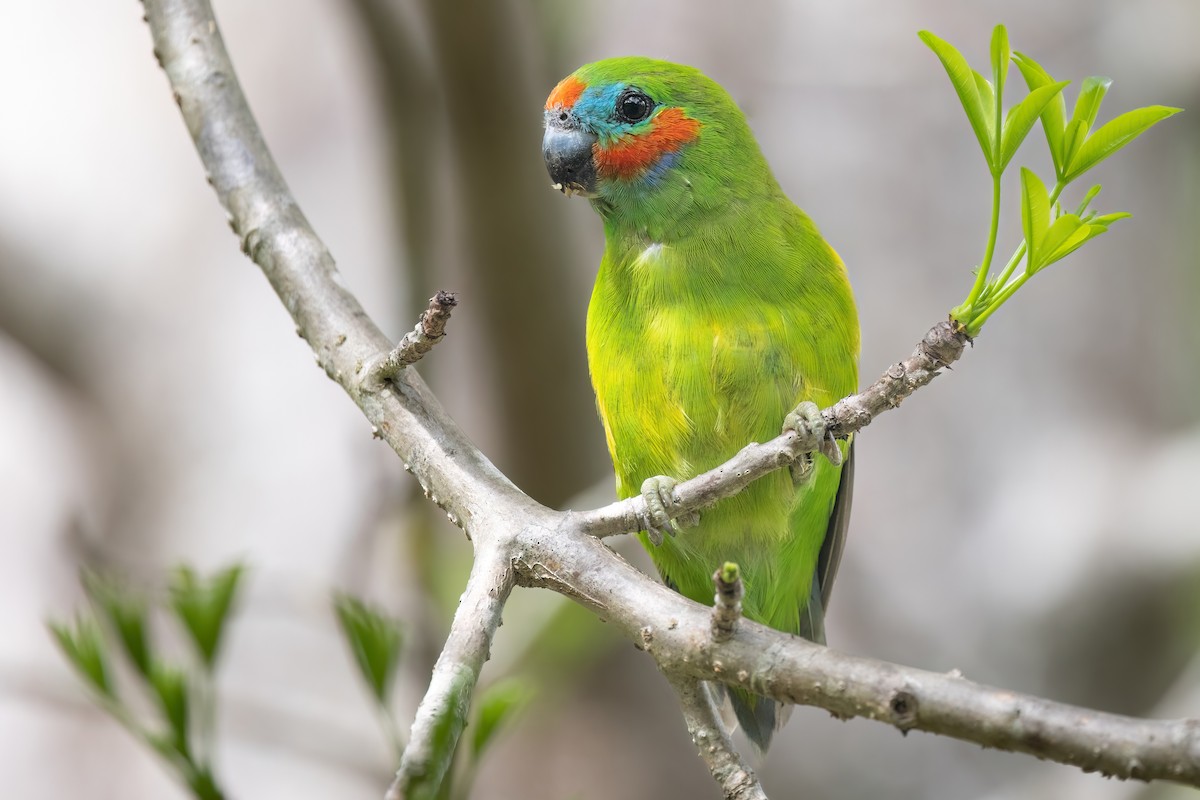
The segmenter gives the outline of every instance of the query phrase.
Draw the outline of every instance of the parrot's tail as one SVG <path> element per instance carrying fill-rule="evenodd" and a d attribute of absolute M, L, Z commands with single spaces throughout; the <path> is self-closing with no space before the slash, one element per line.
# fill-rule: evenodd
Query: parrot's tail
<path fill-rule="evenodd" d="M 792 706 L 759 696 L 739 688 L 728 687 L 728 699 L 739 724 L 754 747 L 756 755 L 760 761 L 769 749 L 774 734 L 785 724 L 791 713 Z"/>

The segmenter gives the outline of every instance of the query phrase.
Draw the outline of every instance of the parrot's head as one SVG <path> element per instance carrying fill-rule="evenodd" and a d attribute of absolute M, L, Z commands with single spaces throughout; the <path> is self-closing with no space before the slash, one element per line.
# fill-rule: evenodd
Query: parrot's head
<path fill-rule="evenodd" d="M 695 68 L 642 57 L 621 57 L 585 65 L 557 84 L 546 101 L 543 155 L 553 186 L 565 194 L 588 196 L 603 214 L 657 206 L 654 210 L 694 205 L 701 198 L 712 205 L 728 201 L 728 194 L 758 184 L 765 190 L 776 185 L 739 109 L 724 89 Z"/>

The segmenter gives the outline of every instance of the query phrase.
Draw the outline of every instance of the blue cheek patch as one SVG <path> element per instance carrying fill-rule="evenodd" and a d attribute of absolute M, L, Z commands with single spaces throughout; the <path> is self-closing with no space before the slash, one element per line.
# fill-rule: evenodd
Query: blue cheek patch
<path fill-rule="evenodd" d="M 579 121 L 597 135 L 601 145 L 607 147 L 624 135 L 641 133 L 650 126 L 653 116 L 636 124 L 623 123 L 613 117 L 617 99 L 626 88 L 626 84 L 609 84 L 600 86 L 589 86 L 578 99 L 573 108 L 573 112 Z"/>
<path fill-rule="evenodd" d="M 601 147 L 606 149 L 625 136 L 644 134 L 652 129 L 658 116 L 657 111 L 644 120 L 633 124 L 622 122 L 615 118 L 614 109 L 618 98 L 627 88 L 627 83 L 588 86 L 575 102 L 571 112 L 580 124 L 595 134 Z M 648 189 L 657 186 L 680 161 L 682 154 L 681 149 L 665 153 L 650 165 L 635 179 L 628 179 L 621 181 L 627 186 Z"/>
<path fill-rule="evenodd" d="M 652 187 L 658 184 L 678 162 L 681 156 L 681 152 L 678 150 L 666 153 L 651 166 L 638 182 L 648 187 Z"/>

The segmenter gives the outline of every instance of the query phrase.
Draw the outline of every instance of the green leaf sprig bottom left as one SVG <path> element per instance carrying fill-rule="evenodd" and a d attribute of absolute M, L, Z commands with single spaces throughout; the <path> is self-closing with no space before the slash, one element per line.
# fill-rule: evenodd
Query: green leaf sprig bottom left
<path fill-rule="evenodd" d="M 159 756 L 197 800 L 224 800 L 227 796 L 215 773 L 216 706 L 215 677 L 220 644 L 237 597 L 244 569 L 236 564 L 206 577 L 187 567 L 179 567 L 170 574 L 165 601 L 156 606 L 146 594 L 111 576 L 88 572 L 82 578 L 90 607 L 77 613 L 72 622 L 50 621 L 48 625 L 56 643 L 104 710 Z M 166 656 L 152 634 L 154 613 L 173 619 L 190 645 L 189 657 Z M 121 685 L 117 664 L 122 657 L 127 662 L 130 679 Z M 132 702 L 138 693 L 150 703 Z M 151 712 L 139 711 L 148 704 Z"/>

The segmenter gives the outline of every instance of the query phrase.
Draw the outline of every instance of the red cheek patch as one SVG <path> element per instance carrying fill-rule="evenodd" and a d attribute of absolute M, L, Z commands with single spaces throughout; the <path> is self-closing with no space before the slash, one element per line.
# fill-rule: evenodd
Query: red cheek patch
<path fill-rule="evenodd" d="M 643 133 L 625 135 L 605 148 L 598 143 L 592 146 L 599 177 L 606 179 L 618 178 L 626 180 L 638 177 L 666 154 L 678 151 L 698 136 L 700 123 L 696 120 L 686 117 L 681 108 L 666 108 L 655 117 L 649 129 Z"/>
<path fill-rule="evenodd" d="M 553 89 L 546 102 L 545 109 L 549 110 L 556 107 L 571 108 L 586 88 L 584 83 L 573 75 L 565 78 Z"/>

